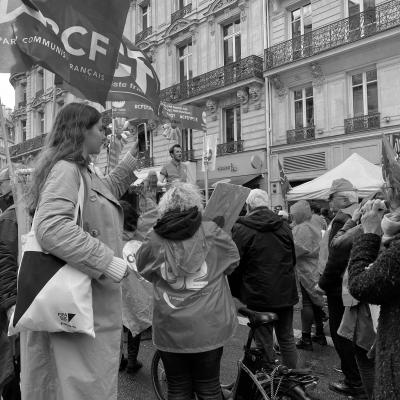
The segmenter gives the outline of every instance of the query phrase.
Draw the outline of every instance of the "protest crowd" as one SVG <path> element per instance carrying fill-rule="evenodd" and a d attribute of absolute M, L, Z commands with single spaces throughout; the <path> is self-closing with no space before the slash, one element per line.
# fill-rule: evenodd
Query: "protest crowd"
<path fill-rule="evenodd" d="M 160 352 L 168 384 L 168 399 L 191 399 L 194 393 L 201 399 L 224 399 L 220 384 L 220 363 L 224 346 L 234 333 L 237 322 L 236 304 L 233 297 L 256 313 L 274 313 L 278 317 L 274 323 L 260 326 L 255 335 L 255 345 L 262 350 L 265 365 L 274 365 L 278 346 L 283 365 L 295 370 L 299 351 L 317 351 L 315 345 L 327 345 L 323 322 L 329 320 L 330 335 L 341 363 L 344 380 L 330 383 L 330 389 L 345 396 L 362 396 L 369 399 L 398 399 L 400 354 L 398 335 L 399 244 L 400 166 L 392 163 L 383 189 L 360 201 L 352 183 L 344 178 L 334 180 L 330 188 L 328 217 L 322 216 L 319 207 L 304 200 L 292 204 L 287 215 L 270 210 L 268 193 L 260 189 L 250 190 L 231 230 L 225 231 L 226 217 L 217 214 L 211 219 L 205 218 L 204 199 L 198 188 L 188 183 L 180 145 L 174 144 L 170 150 L 171 160 L 162 170 L 158 181 L 151 172 L 140 194 L 139 210 L 129 200 L 129 187 L 135 180 L 137 145 L 136 141 L 122 161 L 105 177 L 91 162 L 90 156 L 98 153 L 105 139 L 99 112 L 90 106 L 72 102 L 60 111 L 46 145 L 38 156 L 27 196 L 33 222 L 32 231 L 43 252 L 37 260 L 26 251 L 22 261 L 17 291 L 18 230 L 10 183 L 6 177 L 1 183 L 2 197 L 9 205 L 0 217 L 1 392 L 4 399 L 117 399 L 118 372 L 125 368 L 133 375 L 143 366 L 138 357 L 141 335 L 151 330 L 154 345 Z M 89 279 L 93 317 L 91 328 L 82 324 L 82 333 L 57 332 L 31 324 L 36 317 L 34 285 L 51 286 L 54 272 L 42 268 L 34 282 L 22 282 L 24 264 L 31 268 L 46 262 L 51 270 L 66 264 Z M 301 301 L 302 336 L 296 341 L 293 331 L 294 306 Z M 7 337 L 8 324 L 15 328 L 22 324 L 19 335 Z M 127 355 L 120 344 L 123 334 L 128 336 Z M 74 314 L 67 314 L 66 323 L 74 321 Z M 78 296 L 80 302 L 89 302 L 88 298 Z"/>
<path fill-rule="evenodd" d="M 140 358 L 141 340 L 151 337 L 165 374 L 168 400 L 212 400 L 313 399 L 304 385 L 313 371 L 300 370 L 299 355 L 309 352 L 317 353 L 331 341 L 340 363 L 341 379 L 329 382 L 329 389 L 343 399 L 400 400 L 400 166 L 386 137 L 382 141 L 384 184 L 373 193 L 363 197 L 347 175 L 332 180 L 326 199 L 285 201 L 285 205 L 272 205 L 271 194 L 260 188 L 252 189 L 224 182 L 216 183 L 210 198 L 206 167 L 218 151 L 204 147 L 202 155 L 205 171 L 204 189 L 190 183 L 190 171 L 183 161 L 181 132 L 171 113 L 178 109 L 160 102 L 160 84 L 150 61 L 122 35 L 130 1 L 115 0 L 103 4 L 114 18 L 104 18 L 96 8 L 77 1 L 84 10 L 70 27 L 60 26 L 74 14 L 48 1 L 23 1 L 17 11 L 4 7 L 14 21 L 3 30 L 17 43 L 16 31 L 23 42 L 7 51 L 10 66 L 0 59 L 1 72 L 24 71 L 36 63 L 51 71 L 93 103 L 138 101 L 136 110 L 150 113 L 143 120 L 159 119 L 166 126 L 163 134 L 169 145 L 165 152 L 168 160 L 159 172 L 150 170 L 139 186 L 139 138 L 126 117 L 126 130 L 118 145 L 130 136 L 130 149 L 111 166 L 111 141 L 116 144 L 116 136 L 104 122 L 105 115 L 86 102 L 70 102 L 55 112 L 52 127 L 34 160 L 23 190 L 16 191 L 16 180 L 9 153 L 5 172 L 0 175 L 0 400 L 118 400 L 118 377 L 123 370 L 132 377 L 145 367 Z M 249 337 L 235 387 L 221 386 L 220 371 L 224 349 L 237 332 L 239 315 L 248 317 Z M 194 122 L 205 132 L 203 112 L 199 107 L 196 116 L 181 113 L 181 121 Z M 96 158 L 108 143 L 108 171 L 101 171 L 96 165 Z M 43 55 L 43 45 L 60 54 L 54 66 Z M 295 310 L 300 309 L 301 337 L 294 336 Z M 89 31 L 78 24 L 92 16 L 91 40 L 83 38 Z M 21 235 L 21 209 L 25 210 L 30 228 Z M 87 57 L 86 76 L 80 75 L 77 57 Z M 39 35 L 32 48 L 27 38 L 34 30 Z M 104 23 L 108 26 L 110 38 L 100 35 Z M 145 91 L 136 84 L 142 77 L 145 81 Z M 43 17 L 52 11 L 55 19 Z"/>

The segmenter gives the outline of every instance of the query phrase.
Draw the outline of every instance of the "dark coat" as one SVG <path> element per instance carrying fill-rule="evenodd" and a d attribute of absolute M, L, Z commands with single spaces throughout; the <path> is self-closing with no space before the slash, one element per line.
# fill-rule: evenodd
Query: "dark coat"
<path fill-rule="evenodd" d="M 349 258 L 349 252 L 336 247 L 332 247 L 331 244 L 333 239 L 351 217 L 347 214 L 341 211 L 339 211 L 332 222 L 332 227 L 329 234 L 329 254 L 326 266 L 322 275 L 319 281 L 320 288 L 324 290 L 327 295 L 331 295 L 342 296 L 342 286 L 343 276 L 347 266 Z"/>
<path fill-rule="evenodd" d="M 14 371 L 13 354 L 11 342 L 7 336 L 8 319 L 7 318 L 7 310 L 16 303 L 17 281 L 18 264 L 17 260 L 18 252 L 18 233 L 16 213 L 14 206 L 10 206 L 0 217 L 0 367 L 0 393 L 3 386 L 12 378 Z"/>
<path fill-rule="evenodd" d="M 400 236 L 390 243 L 389 247 L 378 255 L 381 243 L 380 236 L 373 234 L 363 234 L 354 242 L 349 265 L 349 291 L 357 299 L 363 302 L 380 305 L 381 309 L 378 326 L 376 352 L 375 400 L 400 400 L 400 337 L 399 333 L 400 327 Z"/>
<path fill-rule="evenodd" d="M 288 224 L 266 207 L 259 207 L 246 216 L 239 218 L 232 231 L 232 237 L 238 248 L 241 259 L 239 266 L 230 277 L 230 283 L 234 295 L 250 308 L 259 311 L 264 311 L 294 306 L 298 301 L 295 274 L 295 268 L 296 257 L 292 234 Z"/>
<path fill-rule="evenodd" d="M 0 311 L 6 311 L 16 303 L 17 282 L 18 262 L 18 228 L 15 207 L 11 205 L 0 217 Z"/>

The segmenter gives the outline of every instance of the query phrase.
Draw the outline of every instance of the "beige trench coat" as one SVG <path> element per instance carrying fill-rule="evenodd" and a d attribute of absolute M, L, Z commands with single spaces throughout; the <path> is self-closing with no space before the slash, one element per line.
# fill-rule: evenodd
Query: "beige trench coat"
<path fill-rule="evenodd" d="M 21 388 L 23 400 L 116 400 L 122 319 L 121 304 L 121 286 L 102 275 L 114 256 L 122 257 L 122 231 L 123 213 L 117 199 L 121 197 L 136 178 L 134 172 L 135 160 L 129 152 L 122 162 L 106 177 L 100 177 L 88 169 L 81 170 L 85 186 L 85 200 L 83 214 L 83 230 L 73 222 L 73 214 L 78 195 L 80 181 L 79 170 L 75 164 L 65 161 L 58 162 L 50 172 L 41 194 L 37 215 L 36 235 L 43 249 L 53 254 L 92 277 L 95 339 L 83 334 L 30 332 L 21 334 Z"/>

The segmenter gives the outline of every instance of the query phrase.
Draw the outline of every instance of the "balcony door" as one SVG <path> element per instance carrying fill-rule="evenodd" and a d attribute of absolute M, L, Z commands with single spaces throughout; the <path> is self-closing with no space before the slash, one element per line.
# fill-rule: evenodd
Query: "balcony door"
<path fill-rule="evenodd" d="M 314 87 L 310 86 L 305 88 L 294 90 L 294 107 L 295 125 L 295 129 L 298 129 L 312 127 L 314 126 L 314 115 L 313 92 L 313 88 Z"/>
<path fill-rule="evenodd" d="M 179 75 L 180 83 L 182 83 L 192 78 L 193 77 L 192 58 L 192 43 L 190 40 L 188 43 L 178 49 L 179 59 Z"/>
<path fill-rule="evenodd" d="M 223 26 L 224 53 L 224 65 L 230 64 L 237 61 L 241 59 L 241 40 L 240 23 L 240 19 L 238 19 L 233 22 Z"/>
<path fill-rule="evenodd" d="M 141 11 L 141 15 L 142 31 L 143 31 L 149 27 L 150 25 L 150 6 L 148 5 L 142 5 L 144 6 L 140 6 Z"/>
<path fill-rule="evenodd" d="M 357 40 L 361 37 L 368 36 L 376 31 L 376 19 L 375 4 L 375 0 L 348 0 L 349 29 L 350 40 Z"/>
<path fill-rule="evenodd" d="M 311 54 L 312 46 L 312 15 L 311 4 L 308 4 L 301 7 L 291 11 L 291 34 L 292 38 L 293 58 L 294 60 L 300 58 L 305 57 Z"/>
<path fill-rule="evenodd" d="M 218 146 L 219 147 L 218 154 L 222 155 L 223 154 L 236 152 L 241 151 L 242 147 L 240 142 L 241 140 L 241 113 L 240 106 L 236 106 L 234 107 L 226 108 L 224 111 L 224 132 L 223 143 Z"/>
<path fill-rule="evenodd" d="M 174 0 L 174 10 L 177 11 L 181 10 L 182 9 L 188 5 L 191 4 L 192 0 Z"/>

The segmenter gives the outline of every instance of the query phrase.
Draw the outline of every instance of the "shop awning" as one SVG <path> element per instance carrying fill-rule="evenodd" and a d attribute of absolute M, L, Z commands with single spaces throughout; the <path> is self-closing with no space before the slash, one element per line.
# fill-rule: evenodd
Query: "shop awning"
<path fill-rule="evenodd" d="M 235 176 L 224 178 L 219 178 L 209 179 L 208 181 L 208 185 L 210 189 L 214 189 L 217 182 L 221 182 L 233 184 L 238 185 L 248 185 L 253 181 L 260 178 L 262 174 L 250 174 L 248 175 Z M 204 180 L 199 180 L 198 179 L 197 184 L 201 189 L 204 189 Z"/>

